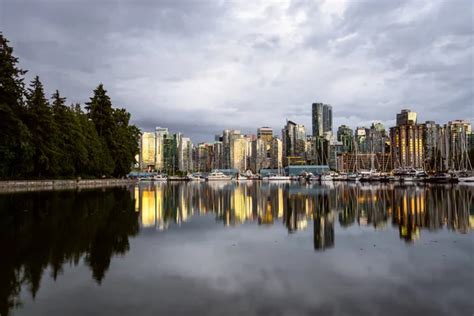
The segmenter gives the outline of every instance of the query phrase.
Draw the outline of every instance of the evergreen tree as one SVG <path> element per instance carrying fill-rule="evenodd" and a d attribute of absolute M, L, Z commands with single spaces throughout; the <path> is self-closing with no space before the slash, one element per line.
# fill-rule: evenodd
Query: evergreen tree
<path fill-rule="evenodd" d="M 113 170 L 111 174 L 117 177 L 126 175 L 130 170 L 131 166 L 135 159 L 135 155 L 138 153 L 138 143 L 139 131 L 135 126 L 129 125 L 130 115 L 125 109 L 113 109 L 111 100 L 107 94 L 107 92 L 101 83 L 94 91 L 94 95 L 87 104 L 88 116 L 94 124 L 101 141 L 105 144 L 108 151 L 105 155 L 109 154 L 112 158 L 109 162 L 109 167 Z"/>
<path fill-rule="evenodd" d="M 135 156 L 138 152 L 138 145 L 140 134 L 139 129 L 133 125 L 129 125 L 130 115 L 125 109 L 115 109 L 113 113 L 115 122 L 114 143 L 115 145 L 113 155 L 115 162 L 115 170 L 114 174 L 117 176 L 123 176 L 129 173 L 131 165 L 135 162 Z"/>
<path fill-rule="evenodd" d="M 84 167 L 82 174 L 98 177 L 105 175 L 111 175 L 113 172 L 112 158 L 106 144 L 99 136 L 94 124 L 82 110 L 79 104 L 76 104 L 74 109 L 76 118 L 78 121 L 81 128 L 81 133 L 83 137 L 87 155 L 86 156 Z"/>
<path fill-rule="evenodd" d="M 33 171 L 32 175 L 35 177 L 56 177 L 59 173 L 60 153 L 63 149 L 58 147 L 59 140 L 58 129 L 53 117 L 51 109 L 45 97 L 43 86 L 37 75 L 31 83 L 26 96 L 27 110 L 26 121 L 27 125 L 33 136 L 34 153 L 33 156 Z"/>
<path fill-rule="evenodd" d="M 17 68 L 18 58 L 13 56 L 13 50 L 8 44 L 8 42 L 0 31 L 0 158 L 0 178 L 21 178 L 28 170 L 32 157 L 31 134 L 21 120 L 24 115 L 24 109 L 22 100 L 24 90 L 23 75 L 27 72 Z"/>
<path fill-rule="evenodd" d="M 73 118 L 74 114 L 70 108 L 65 105 L 66 98 L 60 96 L 59 90 L 56 90 L 52 96 L 52 101 L 51 106 L 54 120 L 58 129 L 58 135 L 57 142 L 55 145 L 59 150 L 58 156 L 60 162 L 58 169 L 59 174 L 64 177 L 70 177 L 76 175 L 76 169 L 75 158 L 77 154 L 76 149 L 76 139 L 77 135 L 72 135 L 77 129 L 77 127 L 73 125 L 76 123 Z"/>

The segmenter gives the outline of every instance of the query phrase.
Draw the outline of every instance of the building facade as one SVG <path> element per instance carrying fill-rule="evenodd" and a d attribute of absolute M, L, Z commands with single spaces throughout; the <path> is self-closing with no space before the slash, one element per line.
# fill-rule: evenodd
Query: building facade
<path fill-rule="evenodd" d="M 319 103 L 312 103 L 312 133 L 314 137 L 318 136 L 323 137 L 326 132 L 332 132 L 332 106 L 327 104 Z"/>
<path fill-rule="evenodd" d="M 423 130 L 423 125 L 416 123 L 416 113 L 409 110 L 402 110 L 401 114 L 397 114 L 397 126 L 390 128 L 390 139 L 392 156 L 392 160 L 395 168 L 424 168 L 424 153 Z"/>

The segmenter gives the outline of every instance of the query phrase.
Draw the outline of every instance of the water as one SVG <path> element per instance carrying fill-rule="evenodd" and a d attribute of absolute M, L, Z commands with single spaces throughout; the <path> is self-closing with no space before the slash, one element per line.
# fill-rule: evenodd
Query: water
<path fill-rule="evenodd" d="M 360 185 L 343 183 L 334 185 L 202 183 L 172 183 L 113 189 L 0 194 L 0 315 L 271 315 L 409 315 L 416 314 L 439 315 L 474 315 L 474 186 L 451 185 L 441 186 Z"/>

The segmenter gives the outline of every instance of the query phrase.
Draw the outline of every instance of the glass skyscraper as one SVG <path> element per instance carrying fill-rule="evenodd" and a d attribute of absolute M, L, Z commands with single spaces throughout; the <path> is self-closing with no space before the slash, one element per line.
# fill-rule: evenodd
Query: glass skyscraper
<path fill-rule="evenodd" d="M 327 104 L 319 103 L 312 103 L 312 128 L 313 136 L 323 137 L 325 132 L 332 132 L 332 106 Z"/>

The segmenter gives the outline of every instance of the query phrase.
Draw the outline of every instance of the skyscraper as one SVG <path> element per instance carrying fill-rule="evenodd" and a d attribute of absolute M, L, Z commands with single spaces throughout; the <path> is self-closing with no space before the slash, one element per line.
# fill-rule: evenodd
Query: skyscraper
<path fill-rule="evenodd" d="M 337 134 L 337 140 L 341 142 L 342 142 L 344 152 L 352 152 L 353 148 L 353 142 L 354 136 L 353 131 L 349 126 L 345 125 L 341 125 L 338 129 Z"/>
<path fill-rule="evenodd" d="M 318 136 L 323 137 L 326 132 L 332 132 L 332 106 L 327 104 L 319 103 L 312 103 L 312 132 L 314 137 Z"/>
<path fill-rule="evenodd" d="M 416 113 L 406 109 L 404 109 L 397 116 L 397 126 L 390 128 L 390 134 L 392 150 L 392 159 L 394 167 L 409 168 L 419 168 L 423 167 L 424 159 L 423 127 L 423 126 L 416 123 Z"/>
<path fill-rule="evenodd" d="M 151 132 L 143 132 L 141 136 L 140 143 L 140 168 L 143 170 L 154 169 L 156 165 L 156 140 L 155 133 Z"/>
<path fill-rule="evenodd" d="M 292 121 L 287 121 L 286 126 L 282 129 L 283 149 L 283 156 L 284 164 L 287 165 L 290 157 L 296 157 L 305 160 L 306 152 L 306 131 L 304 125 L 298 124 Z"/>

